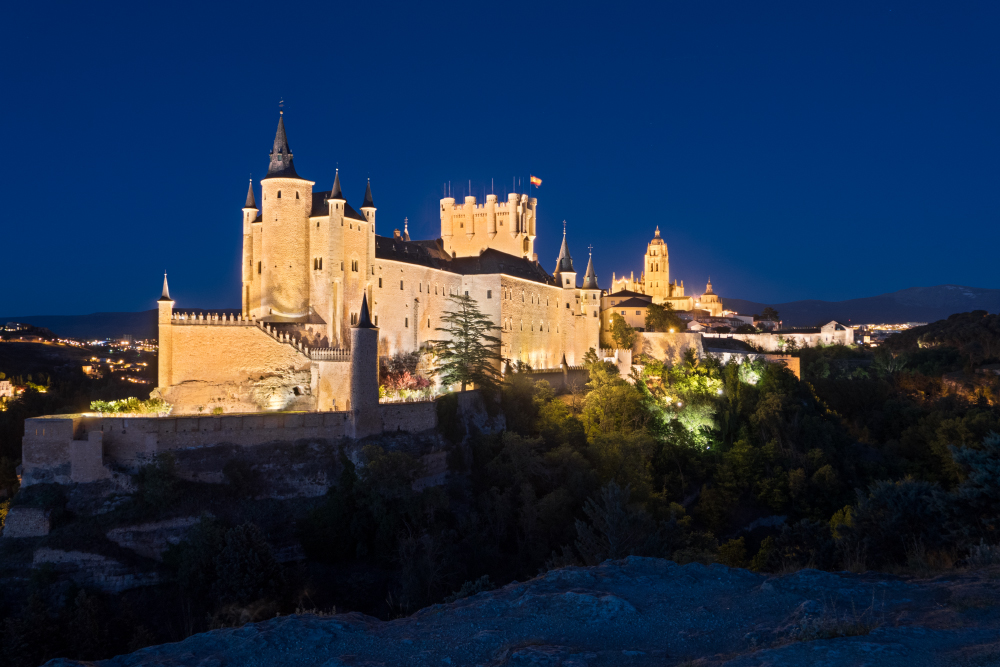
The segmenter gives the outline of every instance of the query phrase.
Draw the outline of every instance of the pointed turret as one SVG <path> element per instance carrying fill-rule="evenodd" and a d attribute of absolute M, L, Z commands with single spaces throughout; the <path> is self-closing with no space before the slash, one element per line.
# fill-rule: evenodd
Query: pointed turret
<path fill-rule="evenodd" d="M 410 237 L 408 233 L 408 218 L 404 218 L 404 228 L 402 238 L 405 241 L 411 241 Z"/>
<path fill-rule="evenodd" d="M 583 289 L 599 289 L 596 275 L 594 270 L 592 256 L 592 251 L 589 258 L 588 264 L 583 284 Z"/>
<path fill-rule="evenodd" d="M 283 112 L 280 112 L 279 121 L 270 157 L 270 162 L 268 172 L 265 178 L 300 178 L 295 171 L 293 160 L 293 155 L 289 146 L 283 120 Z"/>
<path fill-rule="evenodd" d="M 248 191 L 245 204 L 244 209 L 257 209 L 252 183 L 252 178 L 248 187 Z"/>
<path fill-rule="evenodd" d="M 343 195 L 339 178 L 339 167 L 335 174 L 335 178 L 331 192 L 328 199 L 338 199 L 346 201 Z"/>
<path fill-rule="evenodd" d="M 367 294 L 364 294 L 356 328 L 371 329 L 376 329 L 370 318 L 367 300 Z"/>
<path fill-rule="evenodd" d="M 368 182 L 364 199 L 361 208 L 375 208 L 373 201 L 370 183 L 370 178 Z"/>
<path fill-rule="evenodd" d="M 560 252 L 557 261 L 555 272 L 557 274 L 565 272 L 575 272 L 568 247 L 566 235 L 566 224 L 564 220 L 564 232 Z"/>
<path fill-rule="evenodd" d="M 167 278 L 167 274 L 165 272 L 162 291 L 161 298 L 157 300 L 160 302 L 173 302 L 173 300 L 170 296 L 169 291 Z"/>

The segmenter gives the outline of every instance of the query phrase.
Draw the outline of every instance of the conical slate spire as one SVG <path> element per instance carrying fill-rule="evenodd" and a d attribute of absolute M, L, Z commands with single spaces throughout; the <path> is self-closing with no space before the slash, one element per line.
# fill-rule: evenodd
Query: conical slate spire
<path fill-rule="evenodd" d="M 375 208 L 373 201 L 370 183 L 370 178 L 368 182 L 364 199 L 361 208 Z"/>
<path fill-rule="evenodd" d="M 356 328 L 363 328 L 372 329 L 377 328 L 373 324 L 370 318 L 367 300 L 367 294 L 364 294 L 362 303 Z"/>
<path fill-rule="evenodd" d="M 249 184 L 248 191 L 246 201 L 244 208 L 247 209 L 257 209 L 252 183 L 252 179 Z"/>
<path fill-rule="evenodd" d="M 591 251 L 586 272 L 583 283 L 583 289 L 599 289 L 596 275 L 594 270 L 592 257 L 592 253 Z"/>
<path fill-rule="evenodd" d="M 336 171 L 335 178 L 332 189 L 330 194 L 329 199 L 339 199 L 343 200 L 345 199 L 343 195 L 339 178 L 339 167 Z"/>
<path fill-rule="evenodd" d="M 279 117 L 279 121 L 273 146 L 270 156 L 270 162 L 268 172 L 265 178 L 300 178 L 295 171 L 293 161 L 293 155 L 289 146 L 283 121 L 283 112 Z"/>
<path fill-rule="evenodd" d="M 165 272 L 164 276 L 163 287 L 161 297 L 158 301 L 162 302 L 165 301 L 173 301 L 169 293 L 167 278 L 167 274 Z"/>
<path fill-rule="evenodd" d="M 564 233 L 561 247 L 559 255 L 557 259 L 557 266 L 555 272 L 556 274 L 564 272 L 575 272 L 568 247 L 566 236 L 566 224 L 564 220 Z"/>

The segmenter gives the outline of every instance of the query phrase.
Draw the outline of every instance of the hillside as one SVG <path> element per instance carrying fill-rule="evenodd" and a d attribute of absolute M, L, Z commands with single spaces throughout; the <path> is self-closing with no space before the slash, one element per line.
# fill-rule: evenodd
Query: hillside
<path fill-rule="evenodd" d="M 850 324 L 881 323 L 931 322 L 946 318 L 951 314 L 976 310 L 985 310 L 991 313 L 1000 312 L 1000 289 L 988 289 L 951 285 L 941 285 L 930 287 L 915 287 L 881 295 L 835 302 L 816 300 L 805 300 L 772 304 L 757 302 L 735 298 L 723 298 L 725 307 L 746 314 L 759 313 L 769 305 L 778 311 L 786 326 L 812 326 L 832 320 Z"/>
<path fill-rule="evenodd" d="M 308 613 L 194 635 L 180 642 L 155 646 L 97 663 L 103 667 L 264 664 L 278 667 L 334 665 L 515 665 L 594 667 L 605 665 L 723 665 L 736 666 L 824 664 L 833 667 L 868 665 L 919 667 L 944 664 L 985 665 L 996 659 L 996 639 L 1000 624 L 996 610 L 997 582 L 984 571 L 925 581 L 907 581 L 884 575 L 857 575 L 804 570 L 788 575 L 770 577 L 719 565 L 677 564 L 659 559 L 632 557 L 594 567 L 572 567 L 550 571 L 532 580 L 422 610 L 410 616 L 387 622 L 357 613 L 319 616 Z M 80 667 L 95 664 L 55 659 L 49 666 Z"/>
<path fill-rule="evenodd" d="M 138 312 L 106 312 L 83 315 L 38 315 L 0 316 L 0 324 L 11 322 L 29 323 L 37 327 L 45 327 L 60 336 L 83 339 L 106 339 L 119 337 L 126 333 L 136 339 L 151 339 L 157 337 L 157 309 Z M 215 309 L 210 312 L 237 314 L 240 309 Z M 185 308 L 183 312 L 209 312 L 198 308 Z"/>

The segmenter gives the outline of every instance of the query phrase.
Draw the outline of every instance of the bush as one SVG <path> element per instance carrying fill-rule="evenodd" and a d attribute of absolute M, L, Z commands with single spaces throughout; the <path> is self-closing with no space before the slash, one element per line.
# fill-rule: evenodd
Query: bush
<path fill-rule="evenodd" d="M 161 413 L 170 412 L 171 405 L 158 398 L 146 400 L 141 400 L 135 397 L 114 401 L 105 401 L 99 400 L 90 402 L 90 411 L 106 414 L 138 414 Z"/>
<path fill-rule="evenodd" d="M 153 507 L 160 508 L 167 506 L 175 498 L 177 482 L 175 474 L 176 470 L 176 459 L 170 452 L 157 456 L 154 462 L 142 467 L 134 477 L 138 488 L 138 498 L 144 503 Z"/>
<path fill-rule="evenodd" d="M 858 491 L 858 501 L 851 515 L 852 526 L 839 529 L 845 533 L 846 547 L 864 547 L 871 564 L 878 566 L 906 564 L 913 553 L 940 550 L 947 542 L 948 513 L 951 508 L 951 498 L 936 484 L 909 478 L 896 482 L 880 481 L 872 484 L 867 493 Z"/>
<path fill-rule="evenodd" d="M 282 567 L 275 557 L 272 548 L 265 539 L 258 526 L 252 523 L 245 523 L 228 530 L 225 535 L 223 548 L 215 559 L 215 566 L 217 579 L 214 586 L 215 595 L 220 602 L 233 602 L 242 604 L 272 596 L 280 592 L 284 584 L 284 575 Z"/>

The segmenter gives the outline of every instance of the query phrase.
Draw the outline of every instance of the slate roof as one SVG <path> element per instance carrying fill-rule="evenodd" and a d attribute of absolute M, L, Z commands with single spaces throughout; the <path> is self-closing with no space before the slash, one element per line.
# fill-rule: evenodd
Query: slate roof
<path fill-rule="evenodd" d="M 327 202 L 331 195 L 331 191 L 314 192 L 312 194 L 312 208 L 310 213 L 310 217 L 323 216 L 327 216 L 329 212 Z M 344 218 L 367 222 L 366 217 L 355 210 L 345 201 L 344 208 Z"/>
<path fill-rule="evenodd" d="M 620 298 L 633 297 L 640 298 L 644 299 L 648 301 L 653 301 L 651 296 L 626 290 L 622 290 L 617 292 L 605 295 L 606 297 L 611 298 Z"/>
<path fill-rule="evenodd" d="M 537 263 L 522 257 L 515 256 L 493 249 L 487 249 L 481 255 L 474 257 L 452 258 L 441 247 L 440 240 L 407 241 L 395 238 L 376 235 L 375 258 L 399 261 L 428 267 L 464 275 L 503 274 L 544 284 L 555 285 L 554 279 Z"/>
<path fill-rule="evenodd" d="M 293 160 L 293 156 L 289 146 L 283 120 L 283 115 L 280 115 L 279 121 L 270 157 L 270 162 L 268 172 L 265 178 L 300 178 L 295 171 Z"/>
<path fill-rule="evenodd" d="M 648 308 L 651 302 L 643 299 L 633 297 L 621 302 L 617 303 L 609 308 Z"/>

